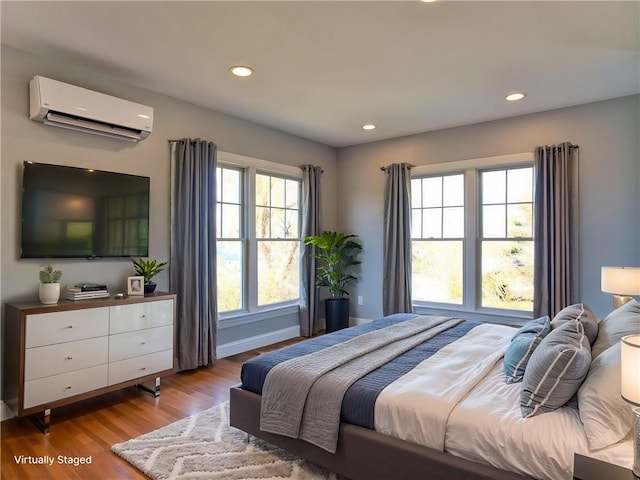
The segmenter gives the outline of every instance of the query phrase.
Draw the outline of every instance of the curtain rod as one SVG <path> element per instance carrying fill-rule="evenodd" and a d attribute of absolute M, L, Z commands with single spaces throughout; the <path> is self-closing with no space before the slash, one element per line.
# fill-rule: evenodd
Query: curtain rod
<path fill-rule="evenodd" d="M 186 139 L 170 139 L 169 138 L 168 143 L 173 143 L 182 142 Z M 218 147 L 216 143 L 215 142 L 205 141 L 205 142 L 209 143 L 213 143 L 213 144 L 216 148 Z M 190 145 L 191 144 L 196 143 L 196 140 L 189 140 Z"/>
<path fill-rule="evenodd" d="M 313 165 L 305 164 L 307 165 L 300 165 L 299 168 L 302 169 L 306 168 L 307 167 L 316 167 Z M 321 173 L 324 173 L 324 171 L 325 170 L 321 169 Z"/>
<path fill-rule="evenodd" d="M 387 169 L 387 167 L 385 166 L 381 167 L 380 168 L 381 171 L 386 171 Z M 416 166 L 412 164 L 408 164 L 408 168 L 410 169 L 415 167 Z"/>

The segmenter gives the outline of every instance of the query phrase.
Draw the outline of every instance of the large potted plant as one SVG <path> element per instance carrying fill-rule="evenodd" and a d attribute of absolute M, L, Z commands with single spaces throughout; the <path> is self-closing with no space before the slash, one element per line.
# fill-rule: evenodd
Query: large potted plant
<path fill-rule="evenodd" d="M 321 235 L 315 236 L 309 236 L 305 238 L 305 244 L 315 246 L 316 250 L 314 257 L 319 260 L 316 272 L 316 285 L 327 288 L 331 296 L 325 300 L 325 309 L 326 329 L 327 333 L 347 327 L 349 320 L 349 301 L 347 297 L 346 285 L 358 278 L 353 274 L 353 267 L 362 263 L 356 259 L 362 247 L 357 240 L 357 235 L 340 233 L 331 231 L 323 231 Z"/>
<path fill-rule="evenodd" d="M 144 293 L 154 293 L 157 284 L 151 280 L 158 274 L 164 270 L 163 266 L 167 265 L 167 262 L 159 262 L 156 260 L 145 260 L 141 258 L 139 259 L 132 259 L 132 261 L 136 275 L 144 277 Z"/>
<path fill-rule="evenodd" d="M 40 270 L 39 275 L 40 282 L 39 289 L 39 298 L 41 303 L 46 304 L 55 304 L 58 302 L 60 294 L 60 285 L 59 281 L 62 275 L 62 271 L 54 269 L 51 265 L 47 265 Z"/>

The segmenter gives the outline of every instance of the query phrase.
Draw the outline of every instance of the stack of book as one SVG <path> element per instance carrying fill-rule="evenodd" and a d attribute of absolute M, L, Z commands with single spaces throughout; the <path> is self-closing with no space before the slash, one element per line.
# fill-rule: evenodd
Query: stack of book
<path fill-rule="evenodd" d="M 110 296 L 106 285 L 103 285 L 91 283 L 83 283 L 81 284 L 77 284 L 72 287 L 68 287 L 66 293 L 66 298 L 69 300 L 80 300 L 100 298 L 105 298 Z"/>

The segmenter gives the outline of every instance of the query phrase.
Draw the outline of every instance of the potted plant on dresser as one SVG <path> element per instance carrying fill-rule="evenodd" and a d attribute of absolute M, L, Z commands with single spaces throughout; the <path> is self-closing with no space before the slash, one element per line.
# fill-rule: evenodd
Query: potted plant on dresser
<path fill-rule="evenodd" d="M 326 287 L 332 297 L 325 299 L 325 316 L 327 333 L 347 327 L 349 322 L 349 299 L 345 297 L 348 293 L 345 288 L 349 283 L 357 279 L 353 273 L 353 267 L 362 263 L 356 259 L 362 247 L 357 240 L 357 235 L 340 233 L 331 231 L 323 231 L 321 235 L 305 237 L 305 244 L 316 246 L 315 258 L 321 261 L 317 268 L 316 279 L 317 286 Z"/>
<path fill-rule="evenodd" d="M 62 271 L 54 269 L 51 265 L 47 265 L 40 270 L 39 275 L 40 282 L 39 289 L 39 299 L 42 304 L 55 304 L 58 302 L 60 294 L 60 285 L 59 281 L 62 275 Z"/>
<path fill-rule="evenodd" d="M 151 280 L 158 274 L 164 270 L 163 266 L 167 265 L 167 262 L 159 262 L 156 260 L 145 260 L 141 258 L 139 259 L 132 259 L 132 261 L 136 275 L 144 277 L 144 293 L 154 293 L 157 284 Z"/>

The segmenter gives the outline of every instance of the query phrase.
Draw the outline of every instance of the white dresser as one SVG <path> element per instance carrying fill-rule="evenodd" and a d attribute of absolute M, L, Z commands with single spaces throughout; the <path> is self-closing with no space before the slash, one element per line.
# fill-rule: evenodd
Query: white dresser
<path fill-rule="evenodd" d="M 36 302 L 7 304 L 5 312 L 4 365 L 4 401 L 20 416 L 44 413 L 39 422 L 44 431 L 48 431 L 51 409 L 110 391 L 137 384 L 154 394 L 159 395 L 160 377 L 174 370 L 174 342 L 175 294 L 157 293 L 150 295 L 117 300 L 103 299 L 74 302 L 61 300 L 57 305 L 46 306 Z M 144 386 L 142 382 L 155 379 L 155 389 Z"/>

